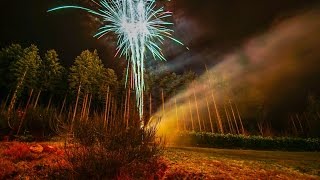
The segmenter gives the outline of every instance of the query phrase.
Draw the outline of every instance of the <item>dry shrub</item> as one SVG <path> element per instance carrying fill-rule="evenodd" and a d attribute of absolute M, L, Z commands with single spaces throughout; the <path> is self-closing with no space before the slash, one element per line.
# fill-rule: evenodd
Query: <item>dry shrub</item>
<path fill-rule="evenodd" d="M 73 147 L 66 147 L 66 153 L 68 161 L 72 164 L 74 172 L 72 176 L 78 179 L 93 179 L 114 178 L 118 171 L 120 167 L 121 161 L 120 162 L 121 156 L 118 154 L 105 151 L 103 147 L 97 147 L 99 146 L 94 147 L 84 146 L 80 144 L 73 144 Z"/>
<path fill-rule="evenodd" d="M 154 167 L 158 167 L 159 162 L 157 160 L 162 151 L 161 141 L 155 143 L 156 133 L 156 126 L 145 128 L 141 128 L 139 123 L 133 123 L 127 128 L 120 122 L 114 122 L 105 127 L 102 120 L 96 117 L 83 121 L 76 121 L 73 127 L 73 132 L 74 138 L 66 143 L 66 147 L 65 149 L 68 160 L 73 166 L 74 170 L 73 177 L 76 179 L 116 179 L 120 177 L 123 179 L 135 177 L 135 174 L 139 174 L 138 177 L 156 177 L 158 172 Z M 131 172 L 123 169 L 133 168 Z M 130 122 L 140 122 L 138 120 Z M 147 169 L 153 169 L 153 172 Z"/>

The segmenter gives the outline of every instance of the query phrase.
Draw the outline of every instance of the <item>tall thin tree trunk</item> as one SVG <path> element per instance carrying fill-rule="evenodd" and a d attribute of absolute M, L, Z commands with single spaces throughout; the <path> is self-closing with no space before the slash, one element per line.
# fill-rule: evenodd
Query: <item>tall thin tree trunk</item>
<path fill-rule="evenodd" d="M 262 137 L 263 136 L 264 136 L 263 124 L 261 122 L 257 122 L 257 124 L 259 131 Z"/>
<path fill-rule="evenodd" d="M 231 120 L 230 117 L 229 113 L 225 104 L 224 102 L 224 108 L 227 120 L 229 127 L 230 132 L 233 134 L 235 133 L 234 130 L 234 128 Z"/>
<path fill-rule="evenodd" d="M 214 133 L 213 125 L 212 120 L 210 109 L 209 104 L 207 97 L 206 98 L 207 107 L 209 119 L 210 120 L 211 132 Z"/>
<path fill-rule="evenodd" d="M 106 129 L 107 115 L 108 104 L 109 92 L 109 87 L 108 85 L 107 92 L 105 103 L 104 119 L 104 126 Z"/>
<path fill-rule="evenodd" d="M 51 105 L 52 100 L 53 96 L 51 93 L 48 104 L 46 110 L 47 108 L 47 112 L 48 111 Z"/>
<path fill-rule="evenodd" d="M 17 97 L 17 94 L 24 81 L 27 71 L 27 69 L 26 69 L 21 79 L 17 84 L 16 88 L 12 96 L 8 109 L 8 114 L 10 114 L 12 110 L 15 105 Z M 8 125 L 9 123 L 9 118 L 8 120 Z M 8 117 L 10 117 L 9 115 Z"/>
<path fill-rule="evenodd" d="M 300 119 L 298 114 L 296 114 L 296 117 L 297 119 L 302 133 L 304 134 L 304 132 Z"/>
<path fill-rule="evenodd" d="M 61 116 L 63 110 L 66 102 L 67 93 L 64 98 L 62 106 L 60 111 L 59 116 Z"/>
<path fill-rule="evenodd" d="M 224 129 L 222 124 L 222 120 L 217 106 L 214 94 L 212 90 L 211 89 L 211 94 L 212 100 L 214 104 L 215 111 L 217 118 L 218 125 L 220 132 L 221 133 L 223 134 L 224 133 Z M 205 68 L 207 73 L 209 74 L 209 72 L 206 64 L 205 63 Z M 210 87 L 212 83 L 210 77 L 209 80 L 209 85 Z M 210 88 L 212 88 L 211 86 Z"/>
<path fill-rule="evenodd" d="M 111 129 L 112 125 L 111 127 L 112 123 L 112 117 L 113 119 L 112 115 L 113 111 L 112 113 L 113 103 L 113 97 L 111 97 L 109 101 L 111 101 L 109 103 L 110 107 L 109 105 L 108 116 L 108 124 L 110 127 Z"/>
<path fill-rule="evenodd" d="M 186 122 L 186 115 L 184 110 L 183 113 L 183 123 L 184 131 L 187 131 Z"/>
<path fill-rule="evenodd" d="M 237 133 L 238 134 L 240 134 L 239 128 L 237 122 L 234 111 L 232 105 L 231 101 L 229 98 L 229 103 L 233 117 L 234 122 L 236 127 Z"/>
<path fill-rule="evenodd" d="M 84 93 L 84 96 L 82 102 L 81 110 L 80 117 L 80 121 L 82 121 L 84 115 L 85 109 L 86 100 L 87 96 L 87 93 Z"/>
<path fill-rule="evenodd" d="M 206 125 L 204 118 L 200 119 L 203 121 L 201 121 L 202 123 L 203 131 L 206 132 L 206 128 L 207 130 Z"/>
<path fill-rule="evenodd" d="M 78 89 L 76 101 L 73 114 L 71 124 L 71 133 L 73 130 L 74 122 L 77 111 L 77 108 L 80 94 L 81 90 L 81 82 L 78 87 Z"/>
<path fill-rule="evenodd" d="M 162 105 L 163 117 L 165 115 L 165 111 L 164 98 L 164 91 L 162 87 L 161 92 L 162 101 Z"/>
<path fill-rule="evenodd" d="M 196 109 L 198 121 L 200 133 L 202 130 L 200 119 L 200 116 L 198 106 L 197 98 L 195 93 L 194 84 L 193 87 L 193 92 L 194 98 L 196 105 Z"/>
<path fill-rule="evenodd" d="M 40 95 L 42 91 L 41 88 L 38 93 L 35 101 L 33 109 L 34 107 L 34 110 L 37 106 Z"/>
<path fill-rule="evenodd" d="M 110 122 L 109 122 L 112 126 L 114 122 L 114 120 L 113 122 L 114 118 L 114 97 L 111 98 L 110 114 Z"/>
<path fill-rule="evenodd" d="M 218 109 L 214 94 L 213 95 L 213 91 L 211 91 L 211 94 L 212 100 L 214 104 L 215 111 L 217 118 L 219 128 L 220 132 L 221 133 L 223 134 L 224 133 L 224 129 L 222 124 L 222 120 Z"/>
<path fill-rule="evenodd" d="M 87 117 L 87 113 L 88 111 L 87 110 L 89 97 L 89 93 L 86 93 L 84 106 L 82 120 L 86 121 Z"/>
<path fill-rule="evenodd" d="M 27 103 L 25 109 L 25 114 L 30 103 L 34 90 L 35 89 L 31 89 Z"/>
<path fill-rule="evenodd" d="M 236 108 L 237 113 L 240 123 L 242 134 L 246 133 L 245 132 L 244 127 L 242 121 L 242 117 L 241 119 L 240 113 L 238 107 L 236 103 L 234 103 Z"/>
<path fill-rule="evenodd" d="M 297 136 L 298 132 L 296 125 L 292 116 L 291 114 L 290 116 L 291 120 L 293 125 L 294 131 Z"/>
<path fill-rule="evenodd" d="M 108 120 L 109 122 L 108 123 L 110 127 L 112 127 L 113 119 L 113 97 L 111 97 L 110 102 L 109 112 L 109 116 Z"/>
<path fill-rule="evenodd" d="M 33 91 L 35 90 L 31 89 L 27 103 L 25 108 L 24 113 L 20 121 L 19 126 L 17 132 L 17 134 L 18 136 L 21 129 L 23 122 L 26 116 L 28 107 L 32 96 L 33 95 Z"/>
<path fill-rule="evenodd" d="M 179 118 L 178 114 L 177 101 L 175 97 L 175 108 L 176 116 L 176 120 L 177 130 L 180 131 L 179 124 Z"/>
<path fill-rule="evenodd" d="M 89 117 L 90 113 L 91 106 L 92 100 L 93 95 L 91 93 L 90 95 L 88 107 L 85 114 L 86 114 L 85 119 L 87 121 Z"/>
<path fill-rule="evenodd" d="M 192 131 L 195 131 L 194 125 L 193 116 L 191 105 L 191 101 L 189 97 L 189 110 L 191 119 Z"/>

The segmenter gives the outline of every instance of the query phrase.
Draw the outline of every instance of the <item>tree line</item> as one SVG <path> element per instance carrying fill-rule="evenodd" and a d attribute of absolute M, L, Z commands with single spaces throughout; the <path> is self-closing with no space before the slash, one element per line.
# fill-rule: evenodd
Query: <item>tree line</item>
<path fill-rule="evenodd" d="M 96 50 L 92 51 L 86 50 L 76 57 L 71 67 L 64 67 L 56 50 L 52 49 L 41 54 L 39 48 L 33 44 L 27 47 L 23 47 L 19 44 L 12 44 L 0 50 L 0 94 L 2 105 L 2 110 L 9 114 L 21 108 L 25 115 L 28 109 L 35 109 L 38 107 L 45 107 L 48 111 L 51 107 L 60 108 L 60 113 L 69 113 L 72 122 L 77 118 L 84 119 L 94 112 L 98 112 L 103 113 L 106 119 L 110 116 L 115 116 L 116 112 L 119 114 L 123 113 L 123 117 L 126 121 L 136 115 L 136 108 L 134 98 L 134 92 L 131 80 L 133 75 L 129 75 L 127 81 L 125 75 L 126 69 L 120 79 L 113 69 L 105 67 Z M 152 71 L 146 71 L 145 97 L 145 105 L 146 119 L 151 116 L 164 101 L 175 95 L 185 84 L 194 80 L 196 76 L 194 72 L 188 71 L 178 74 L 165 70 L 161 73 L 155 73 Z"/>
<path fill-rule="evenodd" d="M 92 52 L 88 50 L 83 51 L 80 55 L 76 57 L 73 65 L 68 69 L 62 66 L 58 54 L 54 49 L 46 51 L 46 53 L 42 56 L 40 55 L 38 47 L 35 44 L 25 48 L 18 44 L 13 44 L 0 50 L 0 64 L 1 68 L 0 73 L 0 84 L 2 95 L 8 93 L 8 111 L 10 112 L 15 105 L 18 99 L 28 91 L 29 99 L 33 97 L 33 106 L 36 107 L 42 93 L 50 94 L 50 102 L 54 94 L 62 94 L 69 90 L 73 93 L 76 92 L 81 92 L 100 96 L 106 92 L 108 87 L 112 88 L 116 86 L 117 80 L 117 76 L 113 69 L 105 68 L 96 50 Z"/>

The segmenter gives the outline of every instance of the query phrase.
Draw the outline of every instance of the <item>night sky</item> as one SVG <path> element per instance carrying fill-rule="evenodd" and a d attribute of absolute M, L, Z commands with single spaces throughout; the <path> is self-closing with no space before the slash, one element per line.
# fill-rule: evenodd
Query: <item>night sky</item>
<path fill-rule="evenodd" d="M 309 92 L 319 93 L 320 75 L 320 50 L 320 3 L 316 0 L 228 0 L 173 0 L 165 3 L 166 8 L 174 11 L 175 36 L 186 44 L 190 48 L 190 52 L 182 47 L 169 43 L 165 50 L 168 60 L 167 64 L 174 71 L 180 72 L 187 69 L 193 70 L 199 73 L 203 72 L 205 63 L 212 68 L 226 61 L 227 57 L 243 54 L 249 63 L 258 64 L 242 71 L 243 81 L 251 83 L 256 87 L 263 89 L 266 95 L 274 98 L 273 102 L 280 105 L 288 99 L 296 99 L 292 103 L 298 106 Z M 125 65 L 125 62 L 113 57 L 114 51 L 114 39 L 108 38 L 101 40 L 96 40 L 92 36 L 100 21 L 78 10 L 68 10 L 52 13 L 45 13 L 49 9 L 59 5 L 76 4 L 88 6 L 93 4 L 78 0 L 2 0 L 0 8 L 0 19 L 1 23 L 0 34 L 0 48 L 13 43 L 19 43 L 26 46 L 32 43 L 38 45 L 42 52 L 52 48 L 58 51 L 61 61 L 66 65 L 71 65 L 75 57 L 86 49 L 97 49 L 103 61 L 107 66 L 115 69 L 120 73 Z M 293 62 L 296 69 L 288 68 Z M 261 39 L 263 45 L 259 44 Z M 256 61 L 257 57 L 262 59 Z M 292 88 L 287 91 L 283 89 Z M 258 83 L 254 79 L 259 79 Z"/>
<path fill-rule="evenodd" d="M 192 52 L 196 52 L 208 49 L 215 52 L 220 55 L 240 46 L 247 39 L 268 29 L 272 24 L 316 6 L 316 0 L 286 0 L 276 1 L 264 0 L 260 1 L 248 0 L 235 1 L 229 0 L 224 1 L 216 0 L 204 0 L 200 2 L 195 0 L 174 0 L 166 4 L 167 8 L 175 12 L 176 36 L 190 47 Z M 115 65 L 113 56 L 114 48 L 105 44 L 113 44 L 113 42 L 102 40 L 97 40 L 91 37 L 99 23 L 94 21 L 84 12 L 77 10 L 68 10 L 52 13 L 46 13 L 46 10 L 64 4 L 77 4 L 89 6 L 93 4 L 78 0 L 30 0 L 26 1 L 12 0 L 3 0 L 0 9 L 0 19 L 2 24 L 0 31 L 0 46 L 2 47 L 12 43 L 19 43 L 26 45 L 33 43 L 39 46 L 42 51 L 52 48 L 58 50 L 62 60 L 69 66 L 74 59 L 83 49 L 98 49 L 102 58 L 107 65 Z M 175 50 L 168 50 L 168 60 L 172 61 L 177 54 Z M 169 46 L 178 49 L 179 53 L 183 53 L 181 48 L 174 46 Z"/>

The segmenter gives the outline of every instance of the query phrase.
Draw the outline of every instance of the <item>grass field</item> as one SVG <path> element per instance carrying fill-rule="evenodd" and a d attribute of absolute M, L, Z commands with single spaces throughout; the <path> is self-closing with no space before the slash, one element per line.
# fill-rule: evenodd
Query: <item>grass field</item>
<path fill-rule="evenodd" d="M 155 167 L 162 167 L 159 169 L 161 179 L 254 179 L 320 179 L 320 152 L 292 152 L 270 151 L 236 150 L 202 148 L 180 147 L 166 147 L 160 161 L 160 165 Z M 41 144 L 45 147 L 43 153 L 31 153 L 28 147 L 36 143 L 22 143 L 12 142 L 0 143 L 0 179 L 56 179 L 56 177 L 62 177 L 65 172 L 73 169 L 65 158 L 65 154 L 63 148 L 63 143 L 54 143 L 50 142 Z M 133 171 L 141 172 L 148 172 L 149 168 L 145 169 L 147 165 L 140 168 L 134 168 Z"/>
<path fill-rule="evenodd" d="M 168 162 L 168 168 L 167 177 L 176 177 L 180 175 L 181 179 L 188 178 L 192 179 L 196 178 L 201 179 L 320 179 L 320 152 L 291 152 L 269 151 L 237 150 L 216 149 L 202 148 L 171 147 L 166 149 L 164 155 Z"/>

